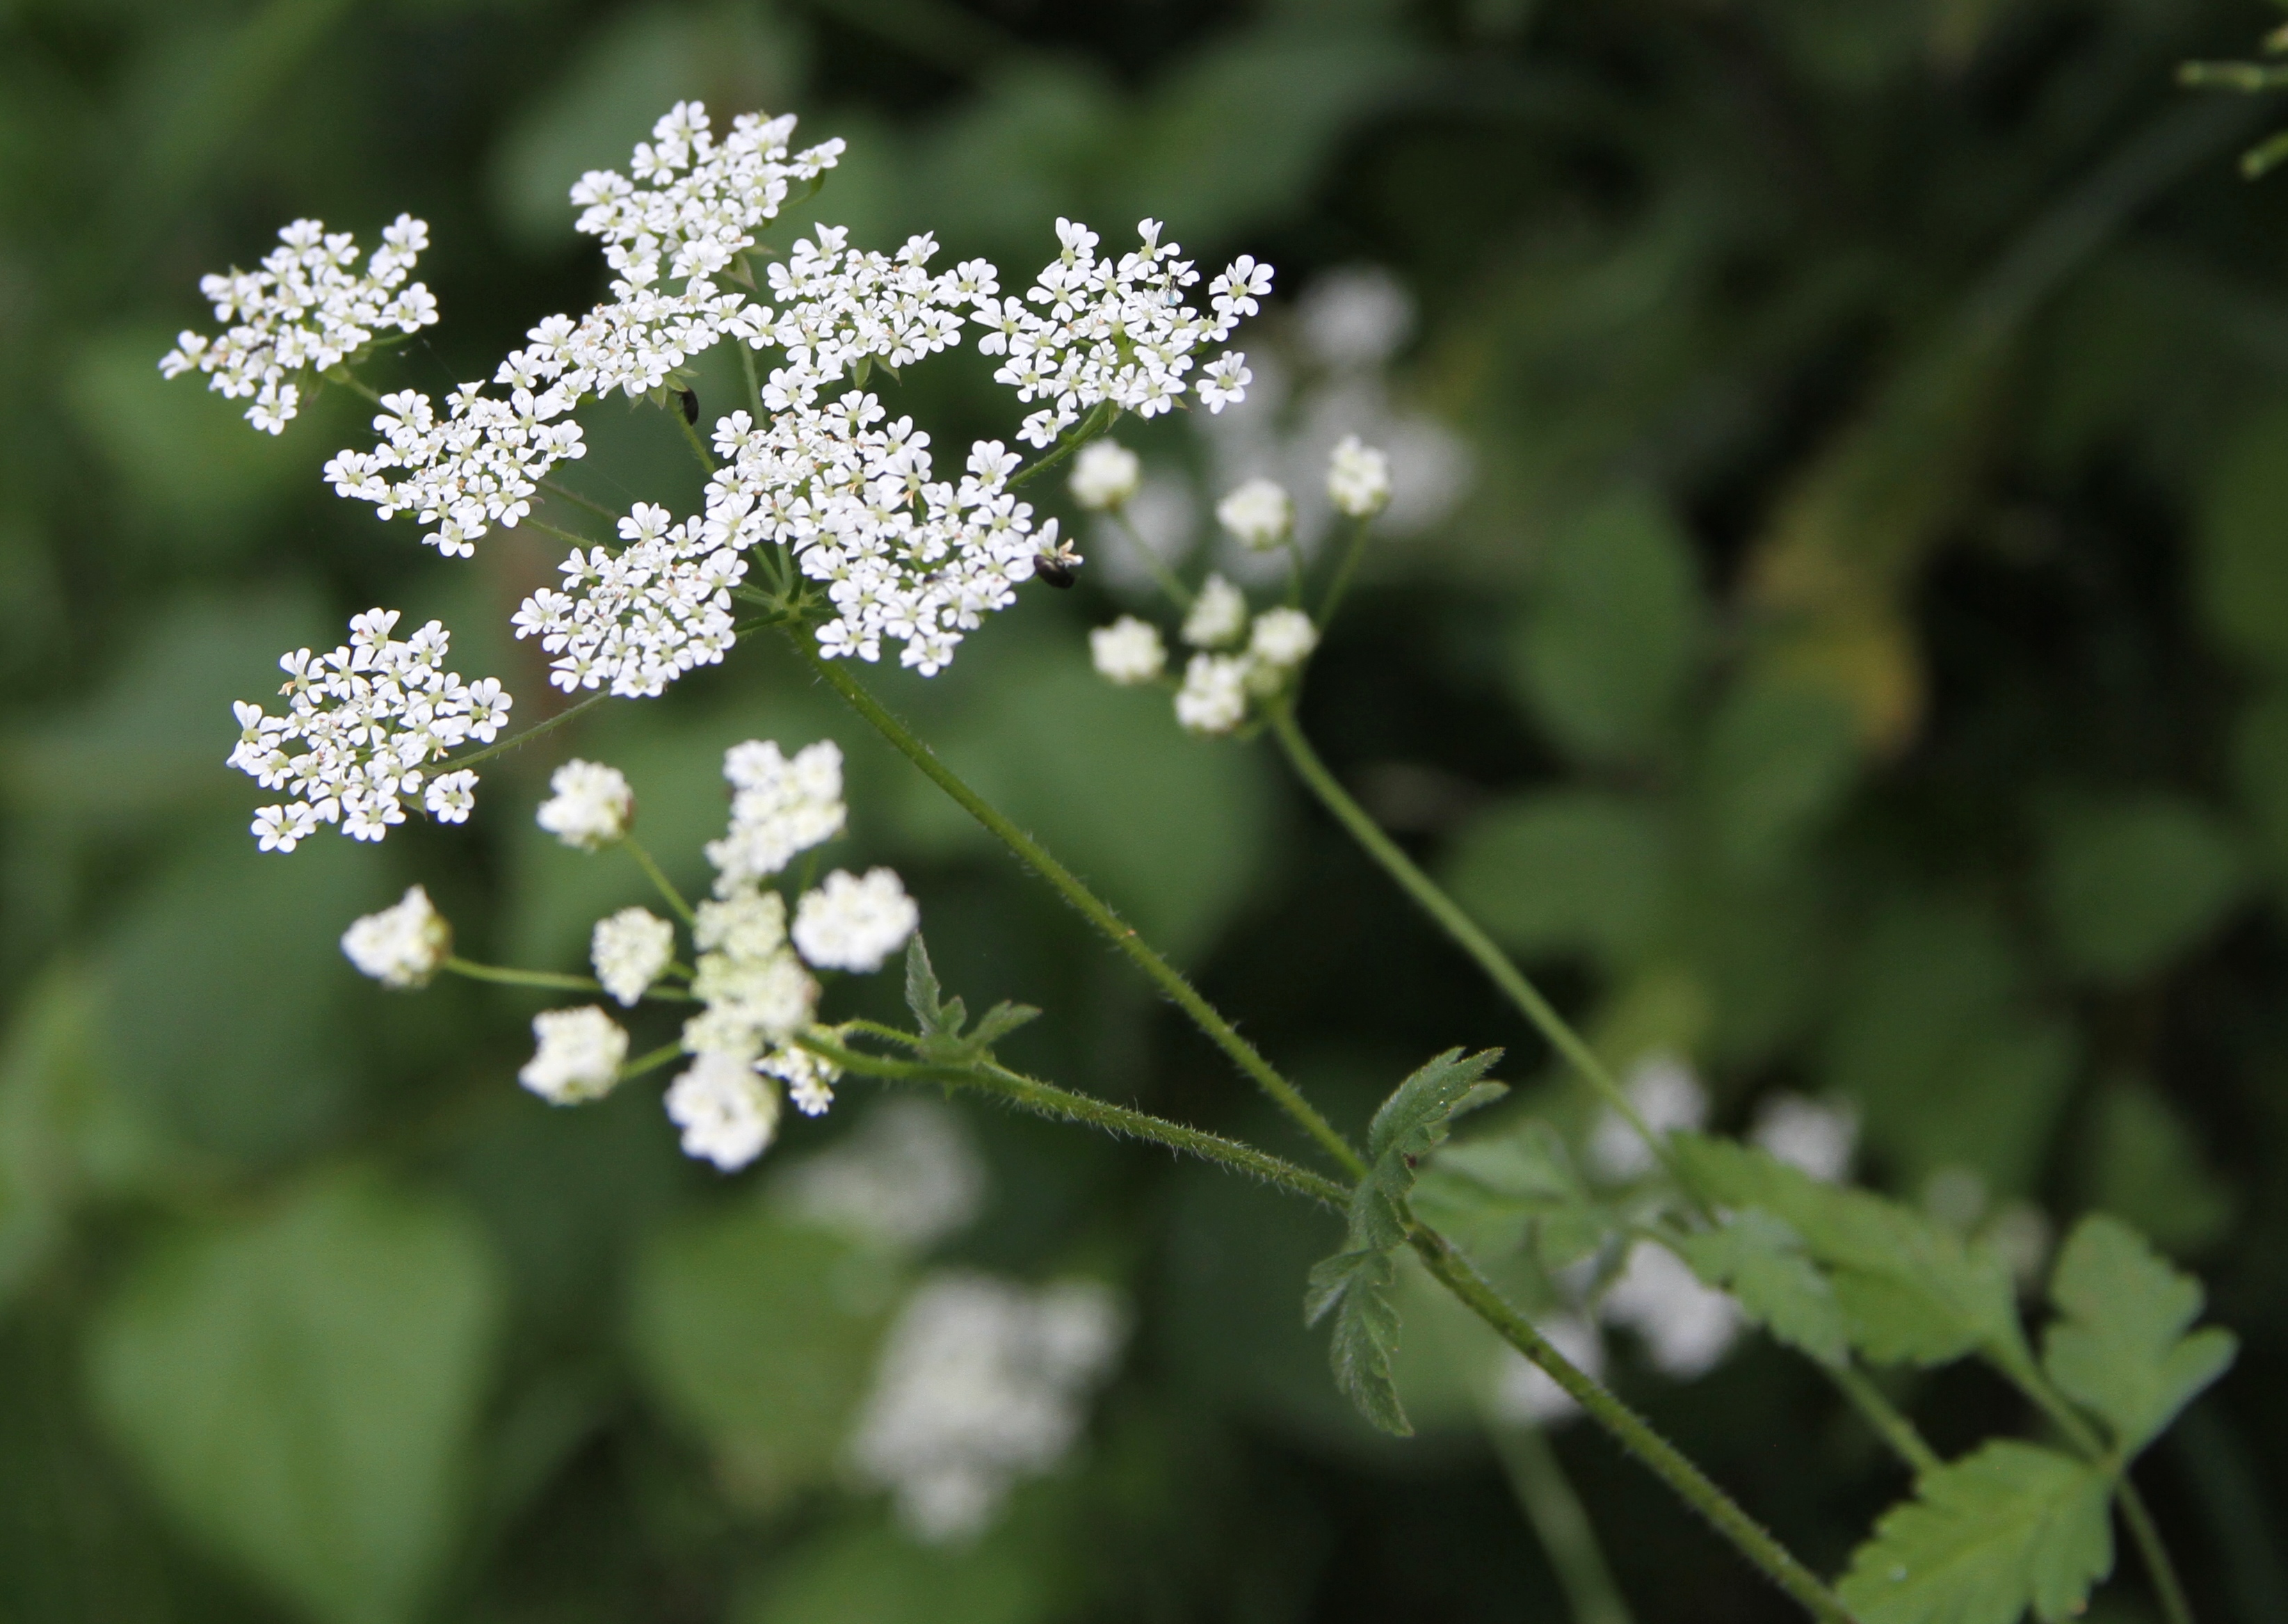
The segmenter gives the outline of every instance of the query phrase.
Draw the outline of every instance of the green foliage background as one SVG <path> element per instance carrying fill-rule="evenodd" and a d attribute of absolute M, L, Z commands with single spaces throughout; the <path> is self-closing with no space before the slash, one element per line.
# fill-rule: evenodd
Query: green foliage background
<path fill-rule="evenodd" d="M 461 667 L 544 691 L 501 622 L 552 555 L 520 534 L 452 569 L 320 486 L 315 470 L 366 414 L 335 394 L 274 442 L 155 366 L 207 270 L 250 259 L 297 214 L 368 234 L 402 208 L 427 217 L 444 322 L 408 362 L 420 387 L 483 374 L 539 313 L 585 306 L 600 282 L 561 195 L 678 98 L 790 109 L 852 146 L 821 207 L 872 246 L 920 229 L 1026 272 L 1062 211 L 1115 235 L 1152 212 L 1204 261 L 1253 251 L 1294 291 L 1328 267 L 1389 265 L 1423 306 L 1400 387 L 1468 438 L 1478 475 L 1466 508 L 1434 536 L 1386 547 L 1315 673 L 1305 718 L 1333 763 L 1618 1059 L 1664 1047 L 1695 1057 L 1734 1127 L 1775 1087 L 1847 1095 L 1864 1113 L 1866 1175 L 1895 1193 L 1983 1191 L 1964 1213 L 2119 1214 L 2201 1273 L 2243 1356 L 2141 1469 L 2205 1618 L 2286 1617 L 2288 1204 L 2288 203 L 2234 174 L 2260 109 L 2171 88 L 2180 59 L 2244 54 L 2268 13 L 2226 0 L 1283 0 L 977 1 L 14 0 L 0 7 L 0 1618 L 32 1620 L 701 1620 L 1032 1624 L 1067 1619 L 1540 1619 L 1561 1602 L 1438 1352 L 1458 1331 L 1411 1298 L 1397 1374 L 1421 1437 L 1388 1445 L 1347 1413 L 1296 1305 L 1337 1224 L 1140 1149 L 979 1111 L 996 1197 L 953 1255 L 1017 1275 L 1093 1272 L 1132 1294 L 1140 1328 L 1079 1462 L 964 1552 L 918 1548 L 836 1475 L 840 1428 L 907 1268 L 792 1224 L 757 1176 L 725 1181 L 681 1160 L 648 1088 L 552 1113 L 512 1086 L 532 999 L 461 984 L 393 999 L 333 952 L 343 923 L 420 878 L 482 956 L 570 966 L 597 912 L 639 897 L 632 875 L 550 846 L 527 816 L 550 767 L 575 750 L 629 771 L 652 848 L 687 875 L 722 814 L 715 764 L 735 739 L 839 737 L 853 759 L 854 851 L 904 870 L 950 991 L 1045 1007 L 1007 1052 L 1039 1073 L 1300 1153 L 1212 1052 L 793 668 L 764 649 L 500 762 L 470 832 L 255 855 L 226 702 L 267 691 L 274 657 L 377 601 L 452 625 Z M 1109 606 L 1095 584 L 1004 616 L 939 680 L 878 679 L 951 760 L 1126 909 L 1355 1129 L 1423 1055 L 1506 1044 L 1521 1083 L 1545 1063 L 1515 1020 L 1251 748 L 1182 739 L 1157 698 L 1096 684 L 1080 636 Z M 1621 1363 L 1617 1385 L 1830 1574 L 1903 1480 L 1805 1363 L 1762 1343 L 1688 1387 Z M 1780 1619 L 1787 1607 L 1595 1436 L 1557 1439 L 1642 1618 Z M 1900 1391 L 1945 1453 L 2026 1420 L 1998 1381 L 1959 1370 Z M 600 426 L 591 471 L 639 490 L 683 454 L 643 422 Z M 1003 406 L 960 369 L 913 392 L 945 424 L 984 428 Z M 859 1087 L 795 1148 L 847 1130 Z M 1579 1112 L 1557 1081 L 1518 1105 Z M 2144 1619 L 2134 1580 L 2099 1605 Z"/>

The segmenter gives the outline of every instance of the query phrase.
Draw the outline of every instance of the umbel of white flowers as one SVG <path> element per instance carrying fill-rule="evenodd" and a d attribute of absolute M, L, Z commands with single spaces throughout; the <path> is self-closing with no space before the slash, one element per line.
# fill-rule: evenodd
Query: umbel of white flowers
<path fill-rule="evenodd" d="M 802 1113 L 817 1116 L 832 1103 L 837 1069 L 801 1047 L 822 992 L 812 970 L 875 971 L 918 927 L 918 911 L 893 870 L 878 867 L 859 877 L 838 869 L 798 900 L 790 925 L 785 896 L 770 884 L 797 856 L 841 833 L 846 821 L 839 747 L 825 740 L 785 757 L 774 742 L 749 741 L 727 751 L 724 773 L 735 793 L 727 832 L 704 848 L 716 873 L 713 896 L 698 904 L 691 932 L 695 955 L 684 996 L 701 1007 L 684 1022 L 680 1047 L 692 1059 L 666 1091 L 665 1106 L 687 1152 L 729 1172 L 753 1161 L 773 1140 L 781 1112 L 781 1088 Z M 532 1022 L 536 1051 L 518 1074 L 525 1087 L 554 1104 L 572 1104 L 602 1097 L 623 1081 L 630 1036 L 600 1004 L 542 1012 Z M 343 936 L 344 951 L 359 970 L 396 989 L 423 986 L 447 963 L 451 932 L 417 886 L 393 907 L 357 920 Z M 624 775 L 607 765 L 574 760 L 558 768 L 536 820 L 568 847 L 592 852 L 626 839 L 636 801 Z M 633 1007 L 677 970 L 673 922 L 631 906 L 597 921 L 590 948 L 598 986 L 623 1007 Z"/>
<path fill-rule="evenodd" d="M 986 614 L 1007 607 L 1057 533 L 1008 488 L 1021 459 L 997 438 L 971 442 L 956 477 L 940 472 L 930 436 L 859 383 L 872 362 L 896 369 L 959 345 L 969 328 L 1029 413 L 1013 438 L 1045 449 L 1100 407 L 1152 418 L 1195 396 L 1213 412 L 1243 399 L 1251 376 L 1240 351 L 1215 353 L 1271 288 L 1271 268 L 1242 255 L 1191 301 L 1201 276 L 1155 219 L 1138 223 L 1138 247 L 1100 258 L 1097 234 L 1078 221 L 1056 219 L 1057 254 L 1021 292 L 1002 293 L 998 269 L 981 259 L 932 273 L 936 243 L 926 232 L 890 256 L 851 247 L 845 229 L 826 225 L 759 270 L 743 257 L 789 200 L 807 195 L 839 161 L 840 139 L 792 151 L 793 118 L 744 115 L 719 139 L 703 107 L 687 101 L 669 111 L 634 151 L 629 171 L 592 171 L 572 190 L 579 230 L 600 239 L 613 276 L 608 298 L 582 316 L 548 315 L 484 382 L 465 383 L 439 402 L 414 389 L 382 394 L 370 448 L 343 450 L 323 470 L 339 495 L 417 519 L 441 555 L 465 559 L 489 529 L 523 521 L 552 468 L 585 452 L 576 410 L 602 395 L 659 394 L 693 357 L 727 338 L 774 356 L 759 398 L 721 416 L 706 434 L 718 462 L 695 513 L 639 501 L 616 521 L 616 545 L 576 545 L 559 568 L 562 584 L 526 599 L 511 624 L 548 653 L 556 687 L 653 697 L 689 669 L 719 661 L 736 639 L 730 607 L 757 548 L 777 545 L 823 593 L 830 614 L 815 631 L 822 654 L 877 661 L 888 645 L 925 676 L 942 669 Z M 510 703 L 497 683 L 446 686 L 380 663 L 359 626 L 395 611 L 361 616 L 341 667 L 288 665 L 292 712 L 282 720 L 242 704 L 235 765 L 298 800 L 264 808 L 254 827 L 264 849 L 288 850 L 322 822 L 370 840 L 403 818 L 406 800 L 449 822 L 467 816 L 476 777 L 465 768 L 425 776 L 465 740 L 489 742 Z M 423 222 L 401 217 L 358 276 L 352 238 L 298 221 L 259 273 L 206 279 L 218 320 L 244 319 L 218 339 L 186 331 L 162 370 L 207 372 L 215 389 L 257 398 L 250 418 L 274 434 L 294 414 L 304 377 L 360 363 L 386 326 L 408 333 L 437 319 L 426 289 L 400 285 L 428 239 Z M 1116 463 L 1084 458 L 1106 503 L 1125 500 Z"/>

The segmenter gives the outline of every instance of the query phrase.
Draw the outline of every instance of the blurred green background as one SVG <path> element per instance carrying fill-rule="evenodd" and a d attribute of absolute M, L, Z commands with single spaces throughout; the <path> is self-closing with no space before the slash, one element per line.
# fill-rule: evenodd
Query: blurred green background
<path fill-rule="evenodd" d="M 583 1111 L 550 1111 L 513 1085 L 535 999 L 458 983 L 399 998 L 357 979 L 333 945 L 346 920 L 422 880 L 477 956 L 576 968 L 590 920 L 644 894 L 633 869 L 552 848 L 528 819 L 550 768 L 574 752 L 626 768 L 652 848 L 687 879 L 720 819 L 719 751 L 741 737 L 840 738 L 853 759 L 850 863 L 901 866 L 950 991 L 1047 1008 L 1008 1052 L 1029 1070 L 1302 1153 L 1221 1063 L 1045 896 L 766 647 L 498 762 L 472 826 L 257 856 L 226 702 L 269 691 L 274 655 L 380 601 L 455 627 L 457 664 L 545 707 L 536 657 L 504 624 L 555 549 L 522 531 L 449 566 L 316 478 L 367 414 L 334 391 L 274 442 L 156 366 L 207 271 L 252 261 L 296 215 L 371 235 L 401 209 L 426 217 L 443 322 L 380 375 L 441 394 L 602 283 L 562 194 L 679 98 L 791 111 L 852 147 L 813 211 L 886 249 L 916 229 L 1029 276 L 1065 212 L 1118 240 L 1148 211 L 1206 263 L 1249 251 L 1278 265 L 1281 296 L 1246 345 L 1270 381 L 1242 420 L 1142 431 L 1156 533 L 1179 540 L 1226 481 L 1312 468 L 1345 425 L 1401 450 L 1402 508 L 1313 678 L 1306 720 L 1336 768 L 1625 1063 L 1660 1051 L 1690 1058 L 1732 1127 L 1779 1088 L 1854 1102 L 1868 1180 L 2026 1240 L 2096 1207 L 2128 1216 L 2203 1274 L 2244 1357 L 2142 1469 L 2205 1619 L 2288 1618 L 2288 183 L 2236 177 L 2264 109 L 2173 88 L 2179 60 L 2245 53 L 2273 13 L 2241 0 L 10 0 L 0 7 L 0 1619 L 606 1620 L 1518 1620 L 1562 1617 L 1560 1596 L 1422 1316 L 1409 1387 L 1425 1436 L 1390 1445 L 1344 1413 L 1297 1305 L 1331 1222 L 1155 1153 L 963 1105 L 989 1183 L 982 1216 L 927 1259 L 874 1250 L 790 1213 L 782 1173 L 867 1118 L 867 1086 L 735 1179 L 682 1160 L 648 1084 Z M 1068 599 L 1031 593 L 933 682 L 870 673 L 956 761 L 1130 912 L 1350 1126 L 1416 1062 L 1450 1043 L 1512 1045 L 1514 1081 L 1546 1064 L 1517 1021 L 1251 746 L 1185 739 L 1159 700 L 1090 677 L 1082 631 L 1132 601 L 1108 557 Z M 888 1314 L 925 1266 L 1115 1285 L 1134 1327 L 1080 1449 L 971 1546 L 921 1546 L 848 1474 L 842 1445 Z M 1818 1566 L 1832 1572 L 1903 1477 L 1802 1362 L 1751 1345 L 1696 1382 L 1667 1382 L 1620 1346 L 1612 1379 Z M 1598 1437 L 1556 1437 L 1641 1619 L 1779 1620 L 1790 1610 Z M 655 413 L 602 408 L 580 482 L 600 495 L 689 493 L 682 449 Z M 969 357 L 915 370 L 903 391 L 945 438 L 1006 429 L 1017 415 Z M 1958 1371 L 1900 1392 L 1942 1449 L 2026 1421 L 1999 1384 Z M 2107 1620 L 2147 1619 L 2133 1579 L 2100 1600 Z"/>

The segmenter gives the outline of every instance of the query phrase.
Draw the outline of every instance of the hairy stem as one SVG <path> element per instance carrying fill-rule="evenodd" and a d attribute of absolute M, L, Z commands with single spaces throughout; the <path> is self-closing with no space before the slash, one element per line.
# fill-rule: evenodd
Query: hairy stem
<path fill-rule="evenodd" d="M 439 771 L 454 770 L 503 753 L 560 727 L 609 697 L 607 693 L 599 692 L 528 728 L 476 751 L 445 759 L 435 765 Z"/>
<path fill-rule="evenodd" d="M 1567 1599 L 1574 1624 L 1633 1624 L 1585 1509 L 1541 1428 L 1532 1425 L 1489 1419 L 1487 1429 L 1516 1498 L 1548 1558 Z"/>
<path fill-rule="evenodd" d="M 536 482 L 545 490 L 608 521 L 615 522 L 623 515 L 576 492 L 552 479 L 543 478 Z"/>
<path fill-rule="evenodd" d="M 1264 1181 L 1340 1213 L 1347 1207 L 1350 1192 L 1337 1182 L 1248 1145 L 1021 1075 L 986 1059 L 959 1063 L 900 1060 L 852 1050 L 814 1031 L 796 1039 L 800 1047 L 854 1073 L 888 1079 L 937 1083 L 989 1093 L 1045 1117 L 1094 1126 L 1113 1134 L 1136 1138 L 1189 1154 Z"/>
<path fill-rule="evenodd" d="M 1081 445 L 1108 429 L 1119 415 L 1119 410 L 1109 402 L 1101 402 L 1094 408 L 1060 441 L 1034 463 L 1015 474 L 1007 482 L 1005 489 L 1014 490 L 1068 459 Z"/>
<path fill-rule="evenodd" d="M 1127 956 L 1354 1179 L 1364 1175 L 1365 1162 L 1323 1116 L 1197 991 L 1110 908 L 1036 841 L 953 773 L 839 663 L 822 657 L 812 641 L 797 633 L 790 640 L 817 673 L 878 732 L 1055 890 L 1102 935 Z"/>
<path fill-rule="evenodd" d="M 1413 1247 L 1434 1277 L 1514 1348 L 1540 1368 L 1615 1437 L 1703 1517 L 1749 1561 L 1817 1619 L 1831 1624 L 1851 1624 L 1850 1615 L 1831 1590 L 1699 1469 L 1619 1399 L 1564 1357 L 1441 1236 L 1421 1230 L 1413 1237 Z"/>
<path fill-rule="evenodd" d="M 1876 1434 L 1919 1475 L 1937 1469 L 1944 1463 L 1903 1413 L 1891 1404 L 1863 1372 L 1847 1364 L 1825 1367 L 1834 1384 L 1847 1397 Z"/>

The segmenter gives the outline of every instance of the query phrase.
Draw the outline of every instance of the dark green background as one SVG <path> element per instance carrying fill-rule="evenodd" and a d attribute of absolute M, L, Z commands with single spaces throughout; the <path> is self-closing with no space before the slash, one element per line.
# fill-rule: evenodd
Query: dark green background
<path fill-rule="evenodd" d="M 463 671 L 502 674 L 532 714 L 545 691 L 502 622 L 553 549 L 523 533 L 449 567 L 316 479 L 365 414 L 337 391 L 274 442 L 155 366 L 208 270 L 251 260 L 298 214 L 369 236 L 401 209 L 426 217 L 443 322 L 401 363 L 417 387 L 485 375 L 530 321 L 600 290 L 561 193 L 681 97 L 793 111 L 852 146 L 817 209 L 880 248 L 918 228 L 1025 275 L 1067 212 L 1119 239 L 1148 211 L 1207 262 L 1252 251 L 1294 291 L 1331 267 L 1391 266 L 1423 309 L 1395 386 L 1466 436 L 1478 480 L 1450 523 L 1377 553 L 1304 706 L 1329 758 L 1617 1055 L 1667 1044 L 1699 1060 L 1732 1126 L 1770 1089 L 1847 1093 L 1865 1112 L 1867 1176 L 1910 1197 L 1951 1166 L 2051 1218 L 2116 1210 L 2202 1271 L 2244 1357 L 2141 1469 L 2205 1618 L 2254 1624 L 2288 1613 L 2280 1553 L 2288 1246 L 2288 193 L 2235 175 L 2264 109 L 2173 88 L 2179 60 L 2246 52 L 2274 13 L 2224 0 L 1299 0 L 1247 8 L 1142 0 L 582 5 L 536 0 L 12 0 L 0 24 L 0 1617 L 25 1620 L 677 1620 L 1543 1619 L 1561 1603 L 1487 1451 L 1466 1425 L 1386 1446 L 1341 1413 L 1297 1307 L 1331 1224 L 1154 1153 L 976 1111 L 996 1197 L 953 1255 L 1019 1276 L 1094 1272 L 1132 1294 L 1138 1328 L 1080 1462 L 965 1556 L 919 1553 L 832 1475 L 830 1433 L 888 1301 L 757 1193 L 680 1160 L 647 1086 L 581 1112 L 548 1112 L 512 1085 L 533 999 L 456 984 L 404 999 L 356 979 L 332 944 L 348 918 L 422 879 L 479 955 L 571 968 L 597 912 L 641 897 L 632 871 L 550 848 L 528 820 L 550 767 L 576 750 L 628 769 L 652 848 L 687 877 L 719 819 L 719 752 L 742 736 L 840 737 L 853 754 L 854 862 L 894 860 L 918 896 L 949 989 L 1048 1009 L 1009 1053 L 1033 1071 L 1303 1153 L 1202 1042 L 767 647 L 497 764 L 471 828 L 257 856 L 226 701 L 266 692 L 274 656 L 377 601 L 448 618 Z M 1095 584 L 1002 616 L 933 684 L 878 672 L 877 687 L 1126 909 L 1352 1126 L 1410 1064 L 1447 1044 L 1510 1044 L 1520 1081 L 1545 1063 L 1521 1026 L 1282 779 L 1266 747 L 1185 740 L 1158 701 L 1087 677 L 1081 630 L 1112 609 Z M 1688 1388 L 1619 1360 L 1617 1384 L 1827 1572 L 1904 1481 L 1801 1363 L 1759 1345 Z M 1641 1619 L 1778 1619 L 1784 1604 L 1597 1437 L 1559 1440 Z M 1942 1449 L 2027 1421 L 1998 1383 L 1958 1372 L 1901 1392 Z M 688 479 L 662 421 L 593 410 L 597 490 Z M 968 360 L 915 370 L 904 396 L 949 439 L 1015 417 Z M 791 1151 L 843 1132 L 870 1091 L 856 1086 Z M 2108 1620 L 2148 1619 L 2133 1578 L 2100 1598 Z M 1164 424 L 1132 441 L 1162 461 L 1191 446 Z"/>

